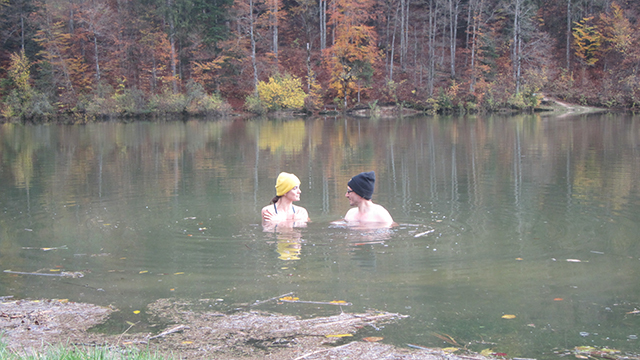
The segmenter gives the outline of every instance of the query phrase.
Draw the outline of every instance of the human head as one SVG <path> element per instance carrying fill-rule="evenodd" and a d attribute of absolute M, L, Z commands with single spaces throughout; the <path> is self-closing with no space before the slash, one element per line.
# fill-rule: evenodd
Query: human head
<path fill-rule="evenodd" d="M 369 172 L 363 172 L 355 176 L 350 179 L 347 185 L 357 194 L 363 198 L 370 201 L 374 190 L 375 178 L 375 174 L 373 170 Z"/>
<path fill-rule="evenodd" d="M 281 172 L 277 178 L 275 187 L 277 197 L 282 196 L 289 192 L 293 188 L 302 184 L 296 175 L 284 172 Z"/>

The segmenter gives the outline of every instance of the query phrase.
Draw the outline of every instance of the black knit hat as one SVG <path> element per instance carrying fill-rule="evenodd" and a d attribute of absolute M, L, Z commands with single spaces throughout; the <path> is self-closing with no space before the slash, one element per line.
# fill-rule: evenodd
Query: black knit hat
<path fill-rule="evenodd" d="M 370 200 L 374 191 L 375 175 L 376 174 L 372 171 L 368 172 L 363 172 L 355 176 L 348 182 L 348 186 L 357 194 L 365 199 Z"/>

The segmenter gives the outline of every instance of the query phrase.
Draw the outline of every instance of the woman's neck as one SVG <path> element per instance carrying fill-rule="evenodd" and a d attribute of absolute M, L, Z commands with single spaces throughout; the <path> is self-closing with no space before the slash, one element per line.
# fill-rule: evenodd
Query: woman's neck
<path fill-rule="evenodd" d="M 277 201 L 276 206 L 279 209 L 277 210 L 281 210 L 284 212 L 289 212 L 292 206 L 292 201 L 284 197 L 282 197 Z"/>

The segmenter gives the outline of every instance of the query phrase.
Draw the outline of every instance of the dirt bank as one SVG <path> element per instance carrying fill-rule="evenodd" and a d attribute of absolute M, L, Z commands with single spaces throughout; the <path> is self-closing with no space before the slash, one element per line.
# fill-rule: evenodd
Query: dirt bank
<path fill-rule="evenodd" d="M 107 335 L 87 330 L 105 322 L 117 309 L 60 300 L 29 300 L 7 301 L 0 303 L 0 328 L 3 333 L 2 338 L 10 351 L 23 353 L 41 351 L 43 347 L 58 344 L 69 346 L 94 347 L 116 351 L 133 347 L 183 359 L 213 358 L 218 359 L 376 359 L 470 359 L 485 360 L 483 356 L 472 354 L 456 355 L 441 349 L 413 348 L 398 348 L 384 343 L 382 338 L 371 337 L 367 338 L 358 337 L 358 331 L 364 328 L 402 320 L 405 316 L 387 312 L 343 313 L 335 316 L 306 319 L 252 310 L 250 306 L 242 311 L 227 314 L 214 311 L 199 311 L 208 300 L 202 298 L 197 304 L 177 299 L 162 299 L 148 306 L 147 313 L 169 325 L 155 333 L 132 333 L 128 331 L 115 335 Z"/>

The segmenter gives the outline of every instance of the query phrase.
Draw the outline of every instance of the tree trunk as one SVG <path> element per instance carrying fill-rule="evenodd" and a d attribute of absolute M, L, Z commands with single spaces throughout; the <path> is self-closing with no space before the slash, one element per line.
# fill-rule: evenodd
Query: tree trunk
<path fill-rule="evenodd" d="M 100 73 L 99 58 L 97 40 L 95 33 L 94 36 L 94 46 L 95 56 L 96 76 L 96 80 L 99 81 L 100 79 Z"/>
<path fill-rule="evenodd" d="M 325 49 L 326 47 L 326 21 L 327 23 L 326 14 L 326 9 L 327 5 L 326 0 L 319 0 L 319 12 L 320 42 L 320 46 L 319 46 L 321 51 Z"/>
<path fill-rule="evenodd" d="M 428 57 L 428 88 L 429 96 L 433 96 L 434 91 L 435 75 L 436 44 L 437 24 L 437 10 L 438 12 L 437 1 L 439 0 L 429 0 L 429 19 L 428 42 L 429 50 Z"/>
<path fill-rule="evenodd" d="M 567 0 L 567 22 L 566 43 L 566 67 L 569 72 L 571 68 L 570 65 L 570 56 L 571 34 L 571 28 L 572 30 L 571 21 L 571 0 Z"/>
<path fill-rule="evenodd" d="M 272 14 L 273 18 L 273 50 L 275 58 L 276 66 L 277 70 L 278 62 L 278 13 L 279 1 L 277 0 L 273 0 L 274 2 L 274 6 Z"/>
<path fill-rule="evenodd" d="M 254 93 L 257 94 L 258 76 L 257 70 L 256 53 L 256 48 L 254 32 L 254 25 L 253 12 L 254 4 L 253 0 L 250 0 L 249 18 L 250 20 L 250 30 L 251 52 L 251 57 L 252 65 L 254 73 Z"/>
<path fill-rule="evenodd" d="M 393 81 L 394 62 L 395 50 L 395 43 L 396 33 L 398 18 L 398 13 L 400 9 L 400 5 L 399 3 L 396 9 L 396 15 L 394 19 L 394 24 L 392 36 L 391 47 L 390 61 L 389 72 L 389 76 L 388 80 Z"/>
<path fill-rule="evenodd" d="M 455 58 L 456 52 L 457 30 L 457 20 L 458 16 L 459 0 L 449 0 L 449 18 L 450 24 L 449 28 L 450 38 L 450 75 L 453 80 L 455 77 Z"/>
<path fill-rule="evenodd" d="M 406 18 L 405 14 L 406 0 L 400 0 L 399 4 L 400 14 L 400 55 L 399 57 L 401 69 L 404 70 L 405 68 L 405 60 L 404 58 L 406 53 L 405 30 L 405 18 Z M 395 37 L 395 26 L 394 28 L 394 39 Z M 396 11 L 396 23 L 397 21 L 397 13 Z"/>
<path fill-rule="evenodd" d="M 514 0 L 515 2 L 514 14 L 513 29 L 512 52 L 512 71 L 513 75 L 516 85 L 516 95 L 519 91 L 519 81 L 520 81 L 518 73 L 520 56 L 519 52 L 520 32 L 521 0 Z"/>
<path fill-rule="evenodd" d="M 177 76 L 178 78 L 177 69 L 177 61 L 175 41 L 175 26 L 173 17 L 169 14 L 169 19 L 170 33 L 169 37 L 170 43 L 170 56 L 172 75 L 173 79 L 172 80 L 172 88 L 173 94 L 178 94 Z M 170 10 L 172 7 L 172 0 L 167 0 L 167 6 Z"/>

